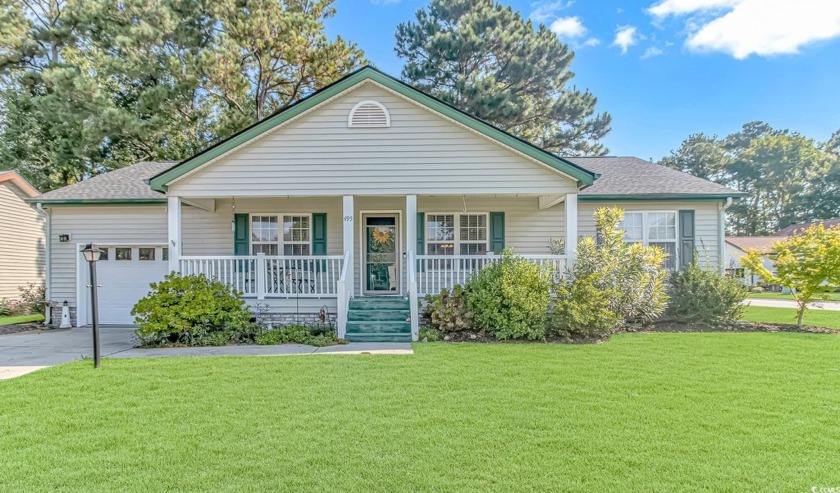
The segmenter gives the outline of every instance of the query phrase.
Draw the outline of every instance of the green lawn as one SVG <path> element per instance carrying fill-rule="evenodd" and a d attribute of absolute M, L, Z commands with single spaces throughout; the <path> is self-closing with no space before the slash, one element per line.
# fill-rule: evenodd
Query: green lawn
<path fill-rule="evenodd" d="M 416 344 L 414 356 L 393 355 L 183 358 L 105 361 L 98 372 L 86 361 L 59 366 L 0 383 L 0 491 L 360 491 L 810 491 L 812 486 L 838 486 L 840 427 L 840 335 L 784 333 L 641 333 L 620 335 L 601 345 L 515 344 Z"/>
<path fill-rule="evenodd" d="M 30 322 L 39 322 L 44 320 L 44 314 L 34 314 L 32 315 L 26 315 L 4 316 L 0 316 L 0 326 L 16 324 Z"/>
<path fill-rule="evenodd" d="M 745 310 L 741 320 L 747 321 L 792 324 L 796 324 L 796 310 L 792 308 L 762 307 L 753 306 L 748 306 Z M 804 324 L 809 325 L 836 329 L 840 329 L 840 311 L 810 309 L 805 312 Z"/>
<path fill-rule="evenodd" d="M 762 293 L 749 293 L 748 298 L 771 299 L 780 299 L 793 300 L 793 296 L 789 294 L 776 293 L 772 292 L 766 292 Z M 825 293 L 826 300 L 836 301 L 840 301 L 840 293 L 834 292 L 829 293 Z"/>

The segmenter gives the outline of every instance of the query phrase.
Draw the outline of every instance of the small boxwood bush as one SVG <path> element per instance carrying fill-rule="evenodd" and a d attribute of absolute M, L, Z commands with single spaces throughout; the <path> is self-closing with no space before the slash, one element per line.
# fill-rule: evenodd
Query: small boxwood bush
<path fill-rule="evenodd" d="M 665 316 L 684 323 L 701 323 L 713 326 L 726 326 L 734 324 L 741 316 L 745 307 L 742 303 L 748 294 L 748 290 L 734 279 L 722 276 L 717 272 L 702 268 L 695 259 L 691 264 L 681 271 L 672 273 L 670 280 L 670 302 Z"/>
<path fill-rule="evenodd" d="M 467 282 L 467 305 L 474 318 L 476 327 L 499 339 L 526 339 L 531 340 L 544 339 L 546 334 L 546 318 L 551 299 L 550 294 L 552 279 L 552 269 L 513 255 L 506 249 L 498 262 L 480 271 Z"/>
<path fill-rule="evenodd" d="M 215 333 L 229 333 L 228 342 L 239 342 L 243 339 L 253 338 L 259 330 L 255 323 L 250 322 L 251 314 L 244 301 L 238 298 L 225 284 L 202 275 L 183 276 L 179 273 L 169 273 L 162 282 L 151 283 L 151 291 L 133 307 L 132 312 L 139 327 L 135 332 L 145 345 L 173 343 L 192 345 L 220 345 L 220 341 L 226 337 Z"/>
<path fill-rule="evenodd" d="M 291 343 L 305 344 L 320 347 L 338 344 L 341 342 L 337 337 L 334 329 L 330 326 L 316 326 L 309 328 L 303 325 L 295 324 L 264 331 L 256 337 L 256 343 L 260 345 L 273 345 Z"/>

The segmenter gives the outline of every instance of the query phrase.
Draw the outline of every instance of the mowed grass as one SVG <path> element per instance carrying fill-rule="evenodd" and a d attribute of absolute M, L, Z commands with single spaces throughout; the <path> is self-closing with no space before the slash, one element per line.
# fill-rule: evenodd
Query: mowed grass
<path fill-rule="evenodd" d="M 741 319 L 745 321 L 787 324 L 796 324 L 797 320 L 796 315 L 796 310 L 791 308 L 748 306 L 744 311 Z M 807 309 L 802 323 L 806 325 L 836 329 L 840 329 L 840 311 L 835 310 Z"/>
<path fill-rule="evenodd" d="M 836 486 L 840 480 L 840 335 L 784 333 L 645 333 L 620 335 L 601 345 L 513 344 L 416 344 L 414 356 L 394 355 L 181 358 L 105 361 L 97 372 L 88 360 L 59 366 L 0 383 L 0 491 L 474 491 L 810 491 L 812 486 Z"/>
<path fill-rule="evenodd" d="M 33 314 L 31 315 L 22 315 L 4 316 L 0 316 L 0 326 L 32 322 L 40 322 L 44 320 L 44 314 Z"/>

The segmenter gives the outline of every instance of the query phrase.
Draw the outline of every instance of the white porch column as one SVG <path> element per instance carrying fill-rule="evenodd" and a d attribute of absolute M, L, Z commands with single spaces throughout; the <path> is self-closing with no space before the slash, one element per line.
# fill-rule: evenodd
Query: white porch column
<path fill-rule="evenodd" d="M 571 266 L 575 262 L 578 237 L 578 193 L 567 194 L 565 200 L 565 210 L 566 232 L 565 249 L 567 266 Z"/>
<path fill-rule="evenodd" d="M 168 197 L 168 241 L 169 255 L 168 259 L 169 271 L 180 272 L 180 258 L 182 250 L 181 239 L 181 201 L 179 197 Z"/>
<path fill-rule="evenodd" d="M 417 239 L 417 195 L 406 195 L 406 244 L 404 248 L 405 252 L 412 250 L 416 251 Z"/>
<path fill-rule="evenodd" d="M 350 291 L 355 295 L 356 289 L 355 285 L 354 254 L 354 227 L 355 221 L 354 196 L 347 195 L 343 197 L 343 253 L 349 252 L 349 267 L 347 271 L 347 277 L 346 281 Z"/>

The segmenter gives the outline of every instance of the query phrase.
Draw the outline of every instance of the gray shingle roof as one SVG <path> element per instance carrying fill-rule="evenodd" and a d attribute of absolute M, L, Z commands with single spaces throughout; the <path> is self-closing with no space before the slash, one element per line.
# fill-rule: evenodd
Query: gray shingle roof
<path fill-rule="evenodd" d="M 804 231 L 813 225 L 822 224 L 824 228 L 829 228 L 837 226 L 840 226 L 840 218 L 834 218 L 832 219 L 820 220 L 807 223 L 801 223 L 790 225 L 778 231 L 774 236 L 779 237 L 785 237 L 793 235 L 798 232 Z"/>
<path fill-rule="evenodd" d="M 568 160 L 579 166 L 601 175 L 591 187 L 581 191 L 580 196 L 649 195 L 658 195 L 662 196 L 687 194 L 696 195 L 725 196 L 740 196 L 742 193 L 722 185 L 634 157 L 564 157 Z"/>
<path fill-rule="evenodd" d="M 84 181 L 42 194 L 34 198 L 34 202 L 93 201 L 146 200 L 165 200 L 165 196 L 152 190 L 144 181 L 173 166 L 176 162 L 169 161 L 165 162 L 139 162 L 129 166 L 96 176 Z"/>
<path fill-rule="evenodd" d="M 640 159 L 632 157 L 566 157 L 574 164 L 601 175 L 591 187 L 581 191 L 581 196 L 654 195 L 664 196 L 685 194 L 719 196 L 737 196 L 741 194 L 727 187 Z M 141 162 L 59 189 L 37 196 L 33 201 L 42 202 L 132 200 L 165 200 L 163 194 L 152 191 L 145 181 L 178 163 L 169 161 L 165 162 Z"/>

